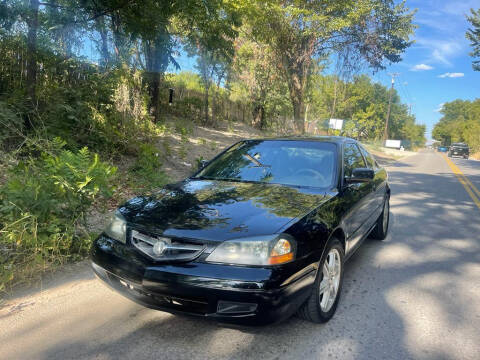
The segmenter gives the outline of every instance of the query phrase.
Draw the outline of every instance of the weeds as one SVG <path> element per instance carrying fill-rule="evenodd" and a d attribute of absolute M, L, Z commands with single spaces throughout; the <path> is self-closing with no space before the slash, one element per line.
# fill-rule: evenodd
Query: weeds
<path fill-rule="evenodd" d="M 168 178 L 161 169 L 162 165 L 157 148 L 150 144 L 144 144 L 140 146 L 139 155 L 135 164 L 130 169 L 130 187 L 135 190 L 148 193 L 159 188 L 168 182 Z"/>
<path fill-rule="evenodd" d="M 111 197 L 113 190 L 111 184 L 117 169 L 102 162 L 97 154 L 91 154 L 87 148 L 74 152 L 64 149 L 66 143 L 59 139 L 47 143 L 48 145 L 37 157 L 27 156 L 8 168 L 8 178 L 0 188 L 0 278 L 0 291 L 8 291 L 12 285 L 28 282 L 37 277 L 39 270 L 43 271 L 55 265 L 84 256 L 88 252 L 91 235 L 86 228 L 85 216 L 92 203 L 97 199 Z"/>

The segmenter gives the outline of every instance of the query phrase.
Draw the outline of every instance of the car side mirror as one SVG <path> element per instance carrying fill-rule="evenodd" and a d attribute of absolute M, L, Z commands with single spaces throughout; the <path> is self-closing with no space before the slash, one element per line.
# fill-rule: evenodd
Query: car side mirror
<path fill-rule="evenodd" d="M 348 177 L 345 179 L 347 184 L 366 182 L 371 181 L 374 177 L 374 171 L 373 169 L 365 168 L 355 168 L 357 169 L 353 169 L 351 177 Z"/>

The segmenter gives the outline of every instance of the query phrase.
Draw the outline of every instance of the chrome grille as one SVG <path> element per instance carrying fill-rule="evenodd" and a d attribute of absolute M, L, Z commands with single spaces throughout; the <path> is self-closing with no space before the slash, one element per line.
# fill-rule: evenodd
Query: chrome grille
<path fill-rule="evenodd" d="M 192 260 L 201 254 L 205 250 L 206 245 L 194 243 L 183 239 L 176 239 L 150 236 L 132 229 L 131 234 L 131 242 L 138 250 L 152 259 L 158 261 L 187 261 Z"/>

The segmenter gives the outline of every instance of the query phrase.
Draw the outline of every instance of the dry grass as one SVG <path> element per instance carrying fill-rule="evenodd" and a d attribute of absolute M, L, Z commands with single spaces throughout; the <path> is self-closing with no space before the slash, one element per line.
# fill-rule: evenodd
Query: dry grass
<path fill-rule="evenodd" d="M 472 154 L 470 156 L 471 159 L 480 160 L 480 152 L 477 152 Z"/>

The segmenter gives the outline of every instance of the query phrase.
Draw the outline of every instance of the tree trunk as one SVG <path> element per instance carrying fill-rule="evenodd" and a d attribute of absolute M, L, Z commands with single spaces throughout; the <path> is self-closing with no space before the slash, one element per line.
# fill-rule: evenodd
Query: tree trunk
<path fill-rule="evenodd" d="M 291 103 L 292 103 L 294 114 L 294 122 L 295 130 L 302 134 L 305 132 L 305 112 L 304 93 L 306 88 L 308 72 L 312 62 L 312 57 L 314 52 L 315 38 L 306 35 L 300 42 L 295 44 L 295 48 L 287 51 L 285 49 L 285 44 L 280 44 L 279 48 L 285 50 L 281 55 L 282 63 L 288 85 Z"/>
<path fill-rule="evenodd" d="M 212 108 L 211 115 L 211 126 L 214 127 L 216 126 L 216 108 L 215 110 L 216 102 L 216 90 L 214 86 L 213 88 L 212 95 L 211 110 Z"/>
<path fill-rule="evenodd" d="M 156 72 L 152 73 L 151 74 L 151 89 L 150 93 L 151 97 L 151 111 L 154 117 L 154 122 L 157 123 L 160 121 L 160 83 L 161 81 L 160 74 Z"/>
<path fill-rule="evenodd" d="M 287 59 L 284 63 L 286 69 L 286 73 L 289 90 L 290 99 L 292 104 L 294 116 L 294 126 L 296 131 L 302 134 L 305 132 L 305 115 L 304 92 L 306 85 L 306 80 L 307 74 L 304 68 L 309 66 L 304 59 L 303 63 L 299 60 L 291 61 L 291 59 Z"/>
<path fill-rule="evenodd" d="M 37 38 L 38 24 L 39 0 L 30 0 L 30 13 L 27 22 L 28 27 L 27 40 L 27 73 L 26 78 L 27 92 L 33 106 L 36 107 L 36 98 L 37 64 Z M 29 130 L 32 126 L 30 119 L 25 119 L 25 127 Z"/>
<path fill-rule="evenodd" d="M 263 105 L 264 104 L 256 104 L 252 112 L 253 118 L 253 127 L 255 127 L 261 130 L 265 129 L 265 109 Z"/>
<path fill-rule="evenodd" d="M 107 68 L 109 63 L 110 58 L 108 48 L 108 42 L 107 31 L 105 25 L 104 16 L 103 16 L 96 18 L 97 29 L 100 35 L 101 41 L 100 50 L 103 60 L 103 64 L 102 64 L 104 68 Z"/>
<path fill-rule="evenodd" d="M 205 87 L 204 102 L 204 124 L 207 125 L 209 121 L 209 113 L 208 115 L 209 109 L 209 86 L 206 85 Z"/>
<path fill-rule="evenodd" d="M 297 96 L 291 99 L 292 101 L 293 110 L 294 114 L 294 122 L 295 130 L 300 133 L 303 134 L 305 131 L 305 105 L 303 99 L 303 94 L 300 95 L 302 96 Z"/>

